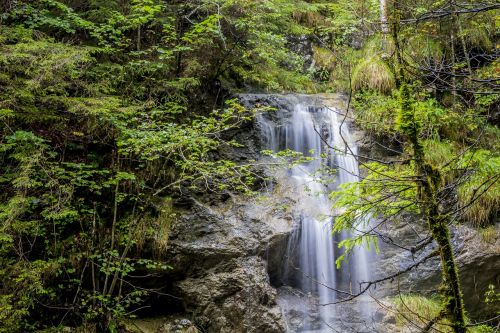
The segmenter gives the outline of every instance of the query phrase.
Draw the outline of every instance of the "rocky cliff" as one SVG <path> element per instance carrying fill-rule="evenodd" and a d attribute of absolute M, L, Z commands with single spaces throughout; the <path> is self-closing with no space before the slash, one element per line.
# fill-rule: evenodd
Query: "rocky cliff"
<path fill-rule="evenodd" d="M 210 197 L 191 197 L 177 208 L 177 219 L 173 225 L 167 251 L 167 258 L 173 269 L 164 279 L 163 283 L 168 284 L 167 292 L 175 297 L 176 308 L 170 317 L 161 319 L 162 324 L 149 329 L 142 325 L 134 325 L 137 332 L 184 332 L 192 326 L 204 332 L 285 332 L 283 310 L 277 304 L 277 287 L 281 285 L 282 270 L 287 244 L 297 218 L 295 208 L 300 204 L 294 194 L 280 178 L 279 172 L 261 168 L 262 175 L 270 175 L 277 179 L 270 188 L 253 197 L 240 196 Z M 453 238 L 467 305 L 471 317 L 480 319 L 493 311 L 484 304 L 484 294 L 489 284 L 499 285 L 500 274 L 500 242 L 498 225 L 493 235 L 486 241 L 472 228 L 461 226 L 453 230 Z M 394 295 L 402 288 L 405 292 L 430 293 L 437 290 L 440 279 L 438 260 L 430 260 L 399 279 L 380 285 L 375 293 L 381 297 Z M 259 165 L 270 161 L 258 153 L 264 148 L 258 126 L 255 122 L 231 136 L 243 144 L 243 148 L 220 152 L 242 161 L 256 160 Z M 379 278 L 409 266 L 420 258 L 395 246 L 383 245 L 381 253 L 371 267 Z M 419 226 L 418 218 L 409 216 L 409 222 L 387 230 L 387 235 L 399 244 L 425 237 L 424 229 Z M 289 102 L 278 95 L 245 95 L 242 100 L 248 104 L 265 104 L 286 113 L 292 107 Z M 371 139 L 358 132 L 358 142 L 362 149 L 362 154 L 380 157 L 383 153 Z M 388 313 L 381 310 L 373 320 L 384 323 L 378 330 L 398 330 Z M 341 305 L 345 318 L 339 320 L 357 320 L 346 304 Z M 341 97 L 323 95 L 324 103 L 342 103 Z"/>

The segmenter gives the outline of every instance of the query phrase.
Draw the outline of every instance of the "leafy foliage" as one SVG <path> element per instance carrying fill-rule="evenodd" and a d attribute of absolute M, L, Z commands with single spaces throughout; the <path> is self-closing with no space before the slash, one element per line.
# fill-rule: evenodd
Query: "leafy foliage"
<path fill-rule="evenodd" d="M 177 220 L 172 198 L 187 193 L 253 192 L 257 176 L 250 161 L 244 164 L 220 158 L 219 150 L 242 147 L 230 137 L 230 132 L 248 122 L 254 114 L 226 96 L 228 92 L 250 84 L 260 89 L 285 90 L 314 90 L 316 86 L 305 69 L 303 57 L 290 50 L 288 38 L 306 33 L 308 29 L 296 21 L 291 14 L 315 7 L 303 1 L 196 1 L 167 4 L 158 0 L 108 1 L 67 1 L 45 0 L 9 2 L 0 27 L 0 153 L 1 170 L 0 221 L 0 332 L 47 330 L 55 323 L 75 326 L 84 325 L 103 331 L 116 330 L 118 321 L 133 314 L 149 296 L 150 290 L 137 285 L 137 276 L 162 275 L 172 268 L 164 259 L 171 225 Z"/>
<path fill-rule="evenodd" d="M 365 43 L 361 53 L 365 55 L 353 72 L 355 118 L 362 128 L 396 146 L 398 150 L 390 149 L 393 157 L 372 163 L 362 162 L 366 170 L 360 183 L 346 184 L 333 193 L 337 214 L 334 231 L 350 230 L 355 236 L 340 243 L 348 256 L 356 246 L 382 241 L 405 249 L 412 254 L 431 246 L 425 243 L 412 246 L 397 244 L 378 231 L 390 223 L 406 223 L 409 213 L 414 220 L 421 218 L 425 222 L 432 244 L 431 256 L 439 254 L 441 261 L 442 284 L 440 288 L 440 299 L 435 303 L 422 298 L 409 298 L 410 306 L 398 309 L 400 315 L 408 321 L 420 321 L 425 332 L 434 329 L 459 333 L 468 331 L 457 265 L 455 261 L 449 228 L 453 223 L 464 222 L 488 231 L 487 225 L 493 224 L 500 207 L 496 201 L 498 181 L 497 153 L 490 149 L 498 144 L 497 126 L 491 112 L 499 104 L 494 75 L 491 70 L 496 67 L 494 57 L 477 61 L 478 57 L 489 57 L 487 38 L 474 38 L 486 32 L 479 28 L 467 39 L 464 33 L 471 25 L 479 26 L 481 19 L 491 18 L 491 11 L 481 10 L 480 18 L 458 11 L 455 4 L 447 5 L 441 2 L 413 2 L 389 2 L 386 14 L 390 28 L 369 38 L 383 43 Z M 394 75 L 394 86 L 387 85 L 383 79 L 390 73 Z M 476 328 L 480 331 L 492 331 L 488 326 Z M 337 260 L 337 265 L 347 258 L 345 254 Z M 475 8 L 471 2 L 466 8 Z M 366 223 L 372 217 L 373 223 Z M 394 153 L 400 151 L 394 159 Z"/>
<path fill-rule="evenodd" d="M 257 177 L 250 161 L 244 164 L 220 158 L 220 150 L 242 146 L 231 138 L 231 132 L 251 119 L 254 110 L 246 110 L 228 95 L 245 90 L 313 92 L 332 89 L 355 87 L 355 118 L 362 128 L 378 136 L 404 142 L 400 162 L 365 164 L 366 177 L 359 183 L 345 185 L 333 195 L 338 215 L 334 230 L 357 229 L 356 238 L 340 243 L 347 250 L 338 265 L 357 245 L 377 246 L 376 236 L 366 231 L 370 217 L 397 222 L 396 216 L 404 213 L 423 214 L 415 174 L 418 169 L 408 136 L 419 143 L 424 164 L 442 177 L 434 182 L 457 197 L 444 203 L 450 215 L 486 228 L 498 211 L 498 128 L 492 120 L 500 98 L 493 79 L 498 72 L 499 62 L 493 55 L 497 27 L 490 11 L 438 20 L 423 19 L 421 24 L 401 25 L 396 43 L 380 32 L 378 2 L 373 0 L 339 1 L 272 0 L 266 1 L 228 0 L 161 1 L 157 0 L 108 1 L 50 0 L 8 0 L 0 4 L 0 170 L 0 332 L 49 330 L 55 323 L 90 326 L 113 331 L 121 318 L 131 316 L 148 296 L 148 290 L 133 284 L 135 274 L 163 274 L 172 268 L 164 260 L 170 228 L 176 219 L 174 199 L 184 193 L 210 194 L 227 191 L 252 192 Z M 412 21 L 440 8 L 443 2 L 399 2 L 394 20 Z M 299 163 L 308 159 L 285 151 L 279 157 Z M 413 79 L 399 91 L 393 89 L 401 83 L 401 72 Z"/>

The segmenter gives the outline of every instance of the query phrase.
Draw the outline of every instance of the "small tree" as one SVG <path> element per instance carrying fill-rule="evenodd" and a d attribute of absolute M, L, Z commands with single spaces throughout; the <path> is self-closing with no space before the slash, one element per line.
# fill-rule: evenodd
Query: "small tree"
<path fill-rule="evenodd" d="M 427 247 L 434 246 L 427 255 L 410 267 L 389 276 L 365 283 L 360 293 L 348 298 L 352 299 L 365 292 L 373 285 L 394 278 L 407 272 L 434 256 L 440 256 L 442 284 L 440 289 L 441 309 L 434 318 L 427 318 L 427 323 L 420 329 L 426 333 L 445 318 L 455 333 L 467 332 L 467 324 L 458 270 L 453 251 L 449 227 L 457 220 L 461 220 L 467 210 L 492 193 L 496 193 L 498 177 L 494 169 L 498 167 L 498 157 L 490 151 L 480 149 L 478 143 L 488 125 L 487 121 L 479 117 L 470 121 L 460 120 L 469 123 L 466 128 L 481 128 L 462 135 L 462 141 L 469 141 L 473 144 L 457 144 L 446 142 L 442 137 L 446 129 L 462 126 L 451 119 L 464 118 L 463 109 L 455 104 L 453 108 L 445 109 L 423 92 L 423 83 L 409 84 L 410 78 L 419 77 L 414 71 L 414 65 L 403 50 L 404 46 L 400 38 L 402 16 L 401 3 L 391 2 L 392 14 L 389 18 L 393 49 L 393 62 L 399 91 L 393 93 L 393 97 L 384 97 L 381 108 L 396 106 L 396 119 L 392 121 L 391 134 L 400 141 L 404 149 L 399 160 L 362 163 L 368 174 L 358 183 L 346 184 L 332 195 L 335 200 L 334 206 L 341 211 L 335 222 L 334 230 L 338 232 L 346 229 L 355 230 L 358 235 L 339 244 L 346 249 L 346 253 L 338 259 L 338 265 L 357 245 L 375 243 L 379 240 L 394 243 L 382 235 L 379 228 L 388 222 L 401 220 L 401 215 L 410 213 L 425 220 L 429 237 L 414 246 L 395 244 L 415 255 Z M 459 14 L 475 10 L 484 11 L 492 7 L 467 7 L 461 12 L 454 6 L 432 9 L 419 17 L 423 20 L 438 19 L 451 16 L 457 23 Z M 449 69 L 446 73 L 453 82 L 449 85 L 455 97 L 457 90 L 455 59 L 456 55 L 452 51 Z M 464 66 L 467 70 L 467 75 L 472 75 L 468 56 L 464 45 Z M 413 37 L 419 32 L 405 30 L 405 35 Z M 493 167 L 482 173 L 483 165 L 490 163 Z M 443 75 L 442 69 L 433 71 L 435 77 Z M 359 103 L 358 107 L 369 107 L 370 103 L 365 101 L 368 105 Z M 377 222 L 371 224 L 367 222 L 374 216 Z M 496 95 L 490 95 L 490 106 Z M 477 81 L 464 79 L 464 87 L 468 82 Z M 479 111 L 483 110 L 479 104 L 474 105 Z M 467 87 L 467 93 L 471 93 L 470 83 Z M 472 93 L 482 91 L 477 87 Z M 477 175 L 481 181 L 474 180 Z M 432 151 L 439 148 L 440 152 Z"/>

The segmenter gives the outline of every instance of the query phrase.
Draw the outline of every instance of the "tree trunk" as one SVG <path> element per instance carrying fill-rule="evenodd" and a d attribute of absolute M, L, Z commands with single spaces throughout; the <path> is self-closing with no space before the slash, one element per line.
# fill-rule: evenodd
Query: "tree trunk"
<path fill-rule="evenodd" d="M 455 61 L 456 57 L 455 44 L 455 35 L 454 26 L 452 23 L 451 34 L 450 32 L 451 60 L 451 69 L 452 79 L 451 77 L 452 86 L 453 108 L 455 108 L 455 105 L 457 101 L 457 97 L 456 78 L 456 65 Z"/>
<path fill-rule="evenodd" d="M 449 215 L 441 213 L 439 205 L 439 191 L 442 187 L 442 176 L 439 170 L 426 163 L 424 149 L 420 137 L 420 125 L 415 117 L 414 108 L 411 101 L 410 89 L 407 83 L 398 37 L 400 12 L 395 7 L 391 23 L 393 41 L 396 49 L 396 63 L 398 70 L 398 80 L 401 84 L 400 91 L 400 100 L 401 105 L 399 121 L 401 122 L 403 132 L 412 147 L 415 166 L 415 171 L 417 178 L 416 183 L 418 190 L 418 203 L 421 211 L 426 219 L 431 236 L 438 246 L 442 268 L 442 284 L 443 308 L 450 321 L 455 333 L 466 333 L 466 327 L 464 306 L 457 266 L 454 257 L 448 225 L 450 221 Z M 452 31 L 452 45 L 454 40 Z"/>
<path fill-rule="evenodd" d="M 389 29 L 387 19 L 387 1 L 385 0 L 380 0 L 380 12 L 381 30 L 385 36 L 386 35 L 387 35 L 389 31 Z"/>
<path fill-rule="evenodd" d="M 466 333 L 465 314 L 463 300 L 457 267 L 451 243 L 451 239 L 448 225 L 450 221 L 448 214 L 441 214 L 439 210 L 439 199 L 437 192 L 441 185 L 441 175 L 439 171 L 433 168 L 422 160 L 419 160 L 417 166 L 418 174 L 421 179 L 421 193 L 420 198 L 432 237 L 438 245 L 442 268 L 443 298 L 444 296 L 443 304 L 451 321 L 455 333 Z"/>
<path fill-rule="evenodd" d="M 137 51 L 140 51 L 141 47 L 141 25 L 139 25 L 137 29 L 137 34 L 136 47 Z"/>
<path fill-rule="evenodd" d="M 417 177 L 418 197 L 419 205 L 426 219 L 433 240 L 437 243 L 441 261 L 442 269 L 442 280 L 443 288 L 441 292 L 443 297 L 443 306 L 450 321 L 455 333 L 466 333 L 465 313 L 457 266 L 454 257 L 448 225 L 450 221 L 449 215 L 441 213 L 439 206 L 439 197 L 438 193 L 442 183 L 441 172 L 437 169 L 426 163 L 424 157 L 424 150 L 419 138 L 419 130 L 416 119 L 414 117 L 413 107 L 410 101 L 410 90 L 404 80 L 401 87 L 401 120 L 406 124 L 405 129 L 405 134 L 412 145 Z"/>

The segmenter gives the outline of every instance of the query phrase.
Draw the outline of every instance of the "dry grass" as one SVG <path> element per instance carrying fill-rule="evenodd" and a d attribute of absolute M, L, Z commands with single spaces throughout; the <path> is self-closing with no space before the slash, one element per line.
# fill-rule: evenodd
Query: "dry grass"
<path fill-rule="evenodd" d="M 370 89 L 386 94 L 390 93 L 395 87 L 395 78 L 388 65 L 378 56 L 374 55 L 361 61 L 354 69 L 352 77 L 352 83 L 353 89 L 357 91 L 365 89 Z"/>
<path fill-rule="evenodd" d="M 466 183 L 458 188 L 458 194 L 459 204 L 463 209 L 463 218 L 474 226 L 479 227 L 487 225 L 492 217 L 500 208 L 500 184 L 488 182 L 483 185 L 485 179 L 478 177 L 478 179 L 473 178 L 470 182 Z"/>
<path fill-rule="evenodd" d="M 322 24 L 326 24 L 325 17 L 318 12 L 310 11 L 305 12 L 301 11 L 296 11 L 293 13 L 293 17 L 297 22 L 307 25 L 305 26 L 313 27 Z"/>
<path fill-rule="evenodd" d="M 155 247 L 154 245 L 155 254 L 159 256 L 164 255 L 167 249 L 168 242 L 170 234 L 171 227 L 176 218 L 176 214 L 173 209 L 172 204 L 171 198 L 165 198 L 160 208 L 160 213 L 157 219 L 155 224 L 154 239 Z"/>
<path fill-rule="evenodd" d="M 424 327 L 427 323 L 438 315 L 441 309 L 440 299 L 436 298 L 432 298 L 416 295 L 401 295 L 393 299 L 398 313 L 396 316 L 396 324 L 400 327 L 410 327 L 415 328 L 415 326 Z M 443 319 L 433 326 L 433 328 L 428 332 L 439 333 L 452 333 L 453 330 L 448 319 Z M 474 327 L 468 329 L 468 333 L 492 333 L 493 329 L 487 326 L 483 325 Z"/>
<path fill-rule="evenodd" d="M 496 226 L 487 226 L 489 227 L 481 228 L 479 230 L 479 234 L 481 238 L 484 242 L 492 244 L 493 242 L 494 244 L 496 240 L 499 236 L 496 228 L 494 227 Z"/>

